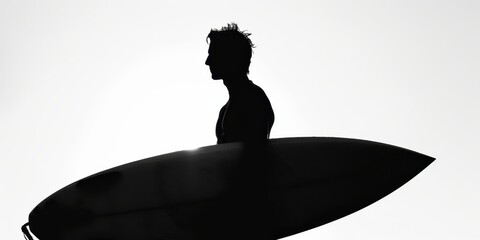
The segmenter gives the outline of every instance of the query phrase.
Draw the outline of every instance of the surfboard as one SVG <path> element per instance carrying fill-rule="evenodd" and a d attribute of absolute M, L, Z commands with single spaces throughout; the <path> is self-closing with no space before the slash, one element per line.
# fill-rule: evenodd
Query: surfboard
<path fill-rule="evenodd" d="M 106 170 L 72 183 L 49 196 L 35 207 L 29 215 L 30 231 L 41 240 L 109 239 L 113 240 L 140 239 L 190 240 L 205 239 L 278 239 L 320 226 L 355 212 L 381 199 L 407 182 L 433 162 L 434 158 L 403 148 L 371 141 L 343 138 L 314 137 L 270 139 L 265 145 L 249 145 L 241 142 L 202 147 L 196 150 L 175 152 L 133 162 Z"/>

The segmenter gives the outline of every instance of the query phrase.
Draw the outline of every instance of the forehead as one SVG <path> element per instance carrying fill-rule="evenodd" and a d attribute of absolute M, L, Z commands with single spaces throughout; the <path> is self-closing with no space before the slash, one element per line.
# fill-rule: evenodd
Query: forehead
<path fill-rule="evenodd" d="M 214 54 L 219 55 L 226 52 L 227 50 L 226 46 L 225 45 L 218 42 L 212 41 L 211 41 L 209 45 L 208 52 L 210 54 Z"/>

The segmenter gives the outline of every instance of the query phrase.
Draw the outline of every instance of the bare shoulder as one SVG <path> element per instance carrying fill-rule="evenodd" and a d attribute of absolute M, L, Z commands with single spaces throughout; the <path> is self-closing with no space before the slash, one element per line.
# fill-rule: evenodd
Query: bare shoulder
<path fill-rule="evenodd" d="M 266 94 L 263 89 L 259 86 L 253 83 L 252 84 L 252 91 L 253 95 L 255 95 L 257 97 L 269 99 L 268 98 Z"/>

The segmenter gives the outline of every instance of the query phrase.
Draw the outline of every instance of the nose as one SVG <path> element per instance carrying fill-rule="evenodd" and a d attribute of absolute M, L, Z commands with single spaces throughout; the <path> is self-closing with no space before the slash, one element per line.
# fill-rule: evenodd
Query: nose
<path fill-rule="evenodd" d="M 208 56 L 205 62 L 206 65 L 210 65 L 210 60 L 211 62 L 210 56 Z"/>

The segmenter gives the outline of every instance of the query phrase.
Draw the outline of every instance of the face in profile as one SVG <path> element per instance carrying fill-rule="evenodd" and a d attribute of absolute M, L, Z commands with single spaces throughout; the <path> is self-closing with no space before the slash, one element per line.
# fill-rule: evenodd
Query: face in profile
<path fill-rule="evenodd" d="M 223 70 L 224 72 L 225 67 L 224 65 L 225 61 L 222 56 L 221 53 L 216 45 L 212 42 L 211 42 L 209 47 L 208 54 L 205 64 L 209 66 L 211 74 L 212 79 L 217 80 L 223 79 L 224 77 Z"/>
<path fill-rule="evenodd" d="M 212 79 L 216 80 L 221 79 L 222 79 L 221 75 L 219 72 L 219 68 L 218 63 L 219 65 L 218 57 L 216 54 L 215 49 L 214 51 L 213 43 L 211 43 L 209 47 L 208 54 L 205 64 L 209 66 L 211 74 Z"/>
<path fill-rule="evenodd" d="M 228 49 L 212 41 L 210 44 L 208 52 L 208 56 L 206 60 L 205 64 L 209 66 L 211 74 L 212 79 L 217 80 L 223 79 L 227 77 L 232 76 L 239 72 L 238 62 L 235 61 L 232 57 L 228 55 Z"/>

